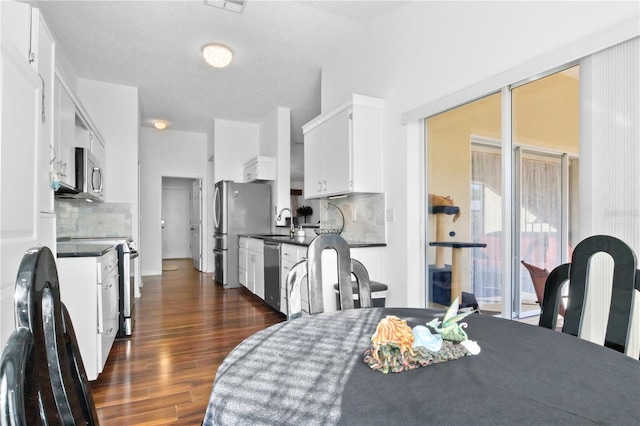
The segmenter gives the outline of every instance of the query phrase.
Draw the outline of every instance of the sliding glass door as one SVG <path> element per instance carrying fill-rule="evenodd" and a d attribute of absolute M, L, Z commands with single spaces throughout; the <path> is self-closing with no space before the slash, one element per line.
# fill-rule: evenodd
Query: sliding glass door
<path fill-rule="evenodd" d="M 514 199 L 514 258 L 513 317 L 521 318 L 539 314 L 546 274 L 562 263 L 567 262 L 570 254 L 572 226 L 577 223 L 577 208 L 571 210 L 571 202 L 577 203 L 577 179 L 572 176 L 571 169 L 577 170 L 577 158 L 579 150 L 579 67 L 576 66 L 518 86 L 512 89 L 512 120 Z"/>
<path fill-rule="evenodd" d="M 483 311 L 500 313 L 502 303 L 501 274 L 502 260 L 501 179 L 500 175 L 501 107 L 501 93 L 496 93 L 426 119 L 427 149 L 427 185 L 429 197 L 427 219 L 429 240 L 427 247 L 427 276 L 429 300 L 431 305 L 448 306 L 451 302 L 452 289 L 461 289 L 461 302 L 468 306 L 477 303 Z M 473 141 L 487 141 L 497 147 L 492 153 L 480 158 L 473 152 Z"/>
<path fill-rule="evenodd" d="M 540 289 L 536 286 L 545 279 L 536 281 L 519 261 L 523 260 L 544 273 L 569 260 L 572 232 L 577 221 L 577 180 L 579 96 L 578 68 L 576 67 L 471 102 L 426 119 L 427 188 L 429 196 L 427 216 L 427 278 L 430 304 L 445 305 L 450 303 L 450 288 L 455 286 L 457 268 L 463 298 L 476 302 L 482 312 L 517 318 L 539 314 Z M 509 212 L 511 232 L 504 232 L 504 211 Z M 509 268 L 505 268 L 505 258 L 513 262 Z M 510 134 L 502 135 L 504 128 L 511 128 Z M 511 126 L 503 126 L 504 120 L 510 120 Z M 512 276 L 503 276 L 510 268 Z M 511 177 L 505 185 L 504 176 Z M 442 209 L 441 204 L 454 209 Z M 504 102 L 505 93 L 509 102 Z"/>

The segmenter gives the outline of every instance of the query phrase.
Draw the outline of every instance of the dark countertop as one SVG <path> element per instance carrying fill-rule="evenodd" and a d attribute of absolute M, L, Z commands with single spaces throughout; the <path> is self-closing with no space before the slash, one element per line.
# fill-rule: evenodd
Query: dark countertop
<path fill-rule="evenodd" d="M 105 254 L 110 250 L 114 248 L 114 244 L 102 243 L 87 243 L 65 242 L 59 242 L 57 245 L 57 258 L 84 257 L 99 257 Z"/>
<path fill-rule="evenodd" d="M 318 236 L 316 235 L 309 235 L 303 238 L 294 237 L 293 239 L 286 235 L 273 235 L 251 234 L 240 234 L 239 237 L 248 237 L 261 239 L 265 241 L 303 246 L 308 247 L 313 240 Z M 386 247 L 386 243 L 371 243 L 359 241 L 346 240 L 350 248 L 380 247 Z"/>

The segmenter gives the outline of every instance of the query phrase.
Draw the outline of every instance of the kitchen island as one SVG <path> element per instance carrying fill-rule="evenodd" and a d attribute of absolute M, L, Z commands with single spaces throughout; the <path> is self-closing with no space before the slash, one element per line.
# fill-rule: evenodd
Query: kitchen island
<path fill-rule="evenodd" d="M 289 237 L 289 235 L 263 235 L 249 234 L 239 235 L 239 282 L 253 293 L 278 311 L 287 314 L 286 284 L 287 274 L 297 262 L 306 259 L 308 246 L 318 236 L 314 234 L 303 237 Z M 384 277 L 383 262 L 383 249 L 386 243 L 371 243 L 346 240 L 350 248 L 351 258 L 356 259 L 363 263 L 369 274 L 370 280 L 379 281 Z M 325 312 L 337 311 L 335 292 L 333 285 L 337 282 L 337 258 L 334 250 L 325 250 L 322 255 L 323 301 Z M 301 296 L 303 303 L 303 312 L 308 310 L 304 304 L 309 302 L 304 287 Z"/>

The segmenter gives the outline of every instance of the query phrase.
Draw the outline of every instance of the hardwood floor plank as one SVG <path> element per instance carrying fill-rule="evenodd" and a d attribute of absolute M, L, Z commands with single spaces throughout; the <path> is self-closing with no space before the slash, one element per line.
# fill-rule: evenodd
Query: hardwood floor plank
<path fill-rule="evenodd" d="M 116 340 L 103 371 L 91 385 L 100 423 L 106 425 L 198 425 L 202 422 L 217 369 L 228 353 L 247 337 L 269 326 L 285 320 L 284 316 L 274 310 L 244 288 L 226 290 L 212 280 L 212 275 L 201 273 L 194 269 L 190 259 L 172 260 L 179 268 L 174 271 L 164 271 L 162 276 L 144 277 L 141 299 L 136 300 L 134 333 L 130 339 Z"/>

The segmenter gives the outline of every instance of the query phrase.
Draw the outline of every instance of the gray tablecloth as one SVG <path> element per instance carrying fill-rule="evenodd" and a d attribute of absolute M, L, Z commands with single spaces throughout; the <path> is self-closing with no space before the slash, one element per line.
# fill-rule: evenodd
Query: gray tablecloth
<path fill-rule="evenodd" d="M 531 325 L 475 314 L 466 318 L 470 339 L 477 341 L 483 350 L 479 355 L 399 373 L 384 374 L 370 369 L 363 361 L 362 353 L 367 348 L 378 321 L 386 315 L 395 315 L 407 320 L 410 326 L 422 324 L 443 313 L 429 310 L 372 308 L 317 315 L 275 325 L 248 338 L 230 353 L 219 368 L 203 425 L 258 424 L 322 425 L 331 424 L 373 425 L 404 424 L 472 424 L 476 425 L 517 424 L 640 424 L 640 362 L 614 351 L 568 335 Z"/>

